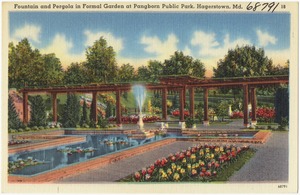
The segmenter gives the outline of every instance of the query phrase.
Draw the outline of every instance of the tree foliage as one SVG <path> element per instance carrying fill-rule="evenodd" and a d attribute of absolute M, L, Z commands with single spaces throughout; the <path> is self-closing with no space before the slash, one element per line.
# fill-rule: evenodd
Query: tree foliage
<path fill-rule="evenodd" d="M 170 58 L 170 59 L 165 60 L 163 70 L 163 74 L 166 75 L 187 75 L 199 77 L 204 77 L 205 73 L 206 69 L 205 71 L 204 64 L 199 60 L 195 60 L 190 56 L 186 56 L 180 51 L 176 51 Z"/>
<path fill-rule="evenodd" d="M 15 105 L 14 105 L 12 97 L 9 94 L 8 105 L 8 128 L 11 129 L 17 129 L 22 128 L 23 125 L 16 110 Z"/>
<path fill-rule="evenodd" d="M 72 63 L 67 69 L 64 73 L 64 83 L 70 85 L 79 84 L 83 84 L 88 83 L 88 78 L 87 71 L 83 64 L 76 63 Z"/>
<path fill-rule="evenodd" d="M 90 82 L 105 83 L 111 82 L 116 80 L 117 74 L 117 70 L 116 55 L 113 49 L 113 47 L 109 46 L 108 45 L 106 40 L 102 37 L 100 39 L 94 42 L 94 44 L 86 49 L 86 56 L 87 60 L 85 65 L 87 69 L 90 81 Z"/>
<path fill-rule="evenodd" d="M 31 104 L 31 108 L 29 126 L 45 126 L 47 121 L 46 114 L 46 108 L 45 103 L 43 99 L 40 95 L 36 95 L 38 96 L 33 96 L 29 97 L 29 99 Z"/>
<path fill-rule="evenodd" d="M 288 121 L 289 117 L 289 95 L 288 88 L 284 87 L 281 87 L 277 89 L 275 96 L 275 112 L 276 110 L 275 122 L 280 123 L 284 119 L 282 118 L 287 118 Z"/>
<path fill-rule="evenodd" d="M 71 93 L 67 95 L 67 100 L 63 110 L 61 124 L 62 122 L 63 127 L 76 127 L 76 125 L 78 125 L 80 121 L 80 105 L 78 97 L 74 94 L 71 94 Z"/>
<path fill-rule="evenodd" d="M 134 67 L 132 65 L 128 64 L 123 64 L 118 70 L 118 81 L 121 82 L 129 82 L 135 80 L 135 78 Z"/>
<path fill-rule="evenodd" d="M 255 46 L 246 46 L 240 47 L 238 46 L 234 49 L 229 50 L 227 54 L 224 59 L 220 59 L 217 64 L 217 68 L 213 68 L 214 77 L 218 78 L 229 77 L 243 77 L 260 76 L 264 76 L 270 74 L 272 70 L 272 60 L 265 56 L 265 52 L 262 48 L 256 49 Z"/>
<path fill-rule="evenodd" d="M 9 87 L 13 87 L 20 88 L 25 86 L 25 84 L 30 85 L 40 86 L 45 85 L 53 85 L 61 83 L 63 77 L 62 73 L 62 69 L 60 61 L 54 54 L 49 54 L 41 55 L 38 49 L 33 50 L 28 40 L 23 38 L 15 47 L 12 42 L 9 45 L 9 54 L 8 69 Z"/>

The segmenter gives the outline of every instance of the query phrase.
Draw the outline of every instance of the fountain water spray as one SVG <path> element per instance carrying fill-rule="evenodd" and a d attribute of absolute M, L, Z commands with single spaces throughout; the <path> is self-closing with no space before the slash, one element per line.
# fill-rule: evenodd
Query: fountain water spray
<path fill-rule="evenodd" d="M 142 129 L 143 131 L 144 122 L 143 124 L 142 113 L 142 109 L 146 96 L 146 90 L 144 86 L 140 85 L 135 85 L 132 87 L 134 96 L 137 104 L 139 108 L 139 118 L 138 125 L 141 131 Z"/>

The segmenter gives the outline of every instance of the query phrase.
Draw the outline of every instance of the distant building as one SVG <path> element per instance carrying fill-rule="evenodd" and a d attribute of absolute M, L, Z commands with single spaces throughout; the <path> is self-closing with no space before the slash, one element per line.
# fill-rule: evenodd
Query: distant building
<path fill-rule="evenodd" d="M 23 122 L 23 99 L 20 95 L 16 90 L 9 90 L 9 95 L 12 99 L 17 112 L 21 121 Z M 30 105 L 28 105 L 28 119 L 30 122 L 30 112 L 31 110 Z"/>

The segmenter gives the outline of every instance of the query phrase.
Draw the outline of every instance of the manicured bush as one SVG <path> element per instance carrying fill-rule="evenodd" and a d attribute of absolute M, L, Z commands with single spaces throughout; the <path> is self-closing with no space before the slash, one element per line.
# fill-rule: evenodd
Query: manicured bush
<path fill-rule="evenodd" d="M 38 128 L 39 130 L 43 130 L 45 128 L 43 126 L 39 126 Z"/>
<path fill-rule="evenodd" d="M 31 128 L 35 131 L 39 130 L 38 129 L 38 128 L 39 127 L 35 126 Z"/>
<path fill-rule="evenodd" d="M 28 126 L 27 128 L 26 126 L 25 131 L 30 131 L 31 130 Z"/>

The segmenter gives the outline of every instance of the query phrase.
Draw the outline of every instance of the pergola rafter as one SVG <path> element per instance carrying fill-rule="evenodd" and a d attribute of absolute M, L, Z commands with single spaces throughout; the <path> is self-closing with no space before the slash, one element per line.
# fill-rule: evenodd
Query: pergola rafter
<path fill-rule="evenodd" d="M 262 86 L 269 86 L 289 83 L 289 75 L 275 76 L 253 77 L 225 78 L 200 78 L 184 75 L 179 76 L 163 76 L 159 78 L 159 82 L 155 83 L 139 83 L 145 86 L 147 90 L 157 90 L 162 92 L 162 118 L 167 120 L 167 107 L 166 100 L 168 91 L 170 90 L 179 92 L 180 102 L 180 121 L 184 122 L 184 111 L 186 90 L 189 90 L 190 112 L 192 117 L 194 117 L 194 88 L 204 88 L 204 124 L 209 124 L 208 120 L 208 90 L 212 88 L 227 88 L 229 87 L 242 88 L 244 97 L 244 126 L 248 125 L 248 120 L 247 116 L 248 110 L 248 97 L 249 89 L 251 92 L 251 99 L 253 117 L 252 118 L 254 124 L 256 121 L 256 117 L 255 113 L 256 105 L 256 88 Z M 54 102 L 52 107 L 53 111 L 53 118 L 54 122 L 57 122 L 57 106 L 56 102 L 57 94 L 62 93 L 92 93 L 94 105 L 93 121 L 97 121 L 97 107 L 96 100 L 98 92 L 115 92 L 116 96 L 116 112 L 117 123 L 121 125 L 121 109 L 120 96 L 122 91 L 130 91 L 132 87 L 133 83 L 109 83 L 107 84 L 96 84 L 82 85 L 46 87 L 26 87 L 20 90 L 23 95 L 23 106 L 24 118 L 23 122 L 26 124 L 28 121 L 28 95 L 36 93 L 50 93 Z"/>

